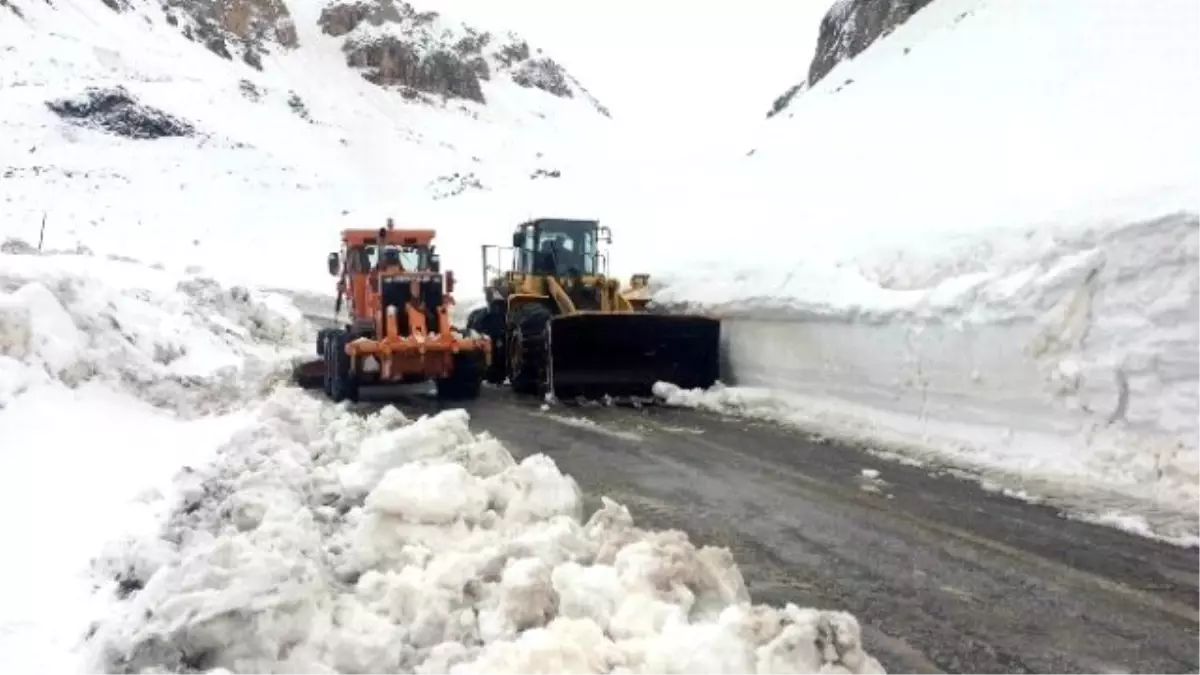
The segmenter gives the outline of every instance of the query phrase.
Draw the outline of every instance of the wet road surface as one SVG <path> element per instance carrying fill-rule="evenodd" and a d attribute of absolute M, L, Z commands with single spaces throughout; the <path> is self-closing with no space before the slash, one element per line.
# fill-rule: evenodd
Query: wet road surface
<path fill-rule="evenodd" d="M 853 448 L 812 442 L 804 435 L 781 426 L 659 406 L 641 408 L 554 406 L 544 412 L 538 400 L 514 396 L 506 389 L 486 389 L 479 400 L 464 404 L 476 431 L 487 430 L 506 444 L 517 458 L 540 452 L 548 455 L 586 491 L 589 514 L 604 494 L 627 505 L 641 527 L 685 530 L 696 543 L 726 546 L 734 552 L 755 602 L 790 603 L 851 611 L 863 624 L 865 646 L 892 672 L 1198 672 L 1197 552 L 1065 518 L 1053 510 L 981 490 L 975 483 L 880 459 Z M 400 394 L 393 402 L 409 416 L 438 412 L 440 404 L 419 386 Z M 365 401 L 356 407 L 366 414 L 383 403 Z"/>

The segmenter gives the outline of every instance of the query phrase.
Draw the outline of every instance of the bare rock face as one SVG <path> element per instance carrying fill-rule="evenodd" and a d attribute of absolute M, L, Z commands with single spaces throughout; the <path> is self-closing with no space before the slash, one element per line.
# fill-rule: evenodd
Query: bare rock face
<path fill-rule="evenodd" d="M 827 12 L 821 23 L 816 50 L 810 65 L 807 79 L 791 87 L 776 99 L 767 114 L 768 119 L 784 111 L 797 95 L 808 89 L 829 74 L 839 63 L 854 58 L 881 37 L 885 37 L 933 0 L 838 0 Z"/>
<path fill-rule="evenodd" d="M 262 57 L 273 44 L 285 48 L 292 48 L 298 45 L 296 27 L 284 0 L 164 0 L 162 7 L 169 23 L 179 26 L 185 36 L 204 45 L 215 54 L 226 59 L 238 58 L 255 69 L 262 70 Z"/>
<path fill-rule="evenodd" d="M 816 52 L 810 66 L 808 77 L 809 85 L 815 84 L 824 77 L 839 63 L 857 56 L 879 38 L 887 35 L 921 9 L 928 5 L 932 0 L 838 0 L 822 19 Z"/>
<path fill-rule="evenodd" d="M 543 56 L 514 34 L 498 36 L 447 20 L 436 12 L 420 12 L 401 0 L 337 0 L 322 11 L 318 23 L 327 35 L 344 38 L 343 49 L 349 66 L 359 70 L 365 79 L 381 86 L 395 88 L 408 98 L 419 98 L 428 95 L 486 103 L 482 83 L 498 76 L 507 77 L 519 85 L 544 91 L 560 98 L 574 98 L 577 94 L 589 98 L 603 114 L 609 114 L 559 64 Z"/>

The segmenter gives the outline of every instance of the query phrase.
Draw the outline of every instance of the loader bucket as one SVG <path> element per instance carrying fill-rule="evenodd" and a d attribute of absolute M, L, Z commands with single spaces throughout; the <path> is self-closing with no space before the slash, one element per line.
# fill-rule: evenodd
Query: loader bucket
<path fill-rule="evenodd" d="M 292 372 L 292 382 L 303 389 L 323 389 L 326 370 L 326 365 L 324 359 L 318 359 L 302 362 L 295 365 Z"/>
<path fill-rule="evenodd" d="M 706 388 L 714 384 L 719 376 L 720 320 L 697 316 L 632 313 L 586 313 L 558 316 L 549 323 L 549 374 L 552 391 L 558 399 L 616 397 L 651 397 L 654 383 L 664 381 L 686 388 Z"/>

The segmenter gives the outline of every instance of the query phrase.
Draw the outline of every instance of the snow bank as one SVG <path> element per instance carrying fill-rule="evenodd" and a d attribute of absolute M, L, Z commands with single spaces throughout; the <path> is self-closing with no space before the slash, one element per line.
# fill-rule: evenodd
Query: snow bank
<path fill-rule="evenodd" d="M 68 252 L 35 255 L 29 247 L 9 240 L 0 251 L 0 510 L 4 516 L 7 555 L 0 567 L 0 670 L 8 672 L 76 671 L 78 667 L 77 649 L 91 619 L 107 611 L 108 598 L 95 596 L 88 562 L 112 537 L 155 530 L 171 476 L 185 463 L 202 461 L 247 421 L 241 409 L 268 390 L 277 376 L 284 376 L 297 339 L 309 343 L 296 311 L 277 297 L 217 285 L 200 277 L 181 277 L 133 262 Z"/>
<path fill-rule="evenodd" d="M 0 253 L 0 410 L 32 387 L 53 384 L 72 386 L 96 380 L 150 403 L 189 416 L 231 410 L 287 375 L 288 357 L 310 347 L 309 329 L 293 306 L 281 297 L 238 287 L 225 288 L 205 277 L 176 275 L 128 260 L 71 253 L 54 253 L 46 255 Z"/>
<path fill-rule="evenodd" d="M 1009 249 L 1001 260 L 976 261 L 980 271 L 946 278 L 929 290 L 892 291 L 892 307 L 840 307 L 769 298 L 728 313 L 722 329 L 730 380 L 749 388 L 721 388 L 704 395 L 659 387 L 670 402 L 786 419 L 817 432 L 975 470 L 1013 489 L 1031 492 L 1088 512 L 1127 512 L 1149 522 L 1153 531 L 1194 542 L 1198 529 L 1195 505 L 1200 497 L 1200 455 L 1196 414 L 1200 406 L 1200 220 L 1184 214 L 1059 240 L 1042 253 Z"/>
<path fill-rule="evenodd" d="M 267 400 L 256 420 L 223 446 L 211 466 L 179 475 L 181 498 L 158 538 L 135 538 L 114 546 L 98 567 L 117 585 L 134 591 L 119 613 L 98 623 L 90 639 L 95 668 L 118 672 L 152 668 L 227 669 L 244 672 L 700 672 L 880 672 L 879 664 L 861 650 L 858 622 L 845 613 L 752 605 L 728 550 L 694 546 L 679 532 L 648 532 L 635 527 L 627 509 L 609 500 L 584 522 L 579 487 L 543 454 L 516 461 L 496 439 L 469 432 L 467 412 L 458 409 L 410 422 L 391 406 L 367 417 L 285 388 Z"/>
<path fill-rule="evenodd" d="M 764 297 L 707 309 L 725 316 L 722 339 L 729 381 L 763 391 L 725 390 L 703 405 L 781 417 L 815 431 L 977 470 L 1015 489 L 1030 492 L 1086 514 L 1105 513 L 1107 522 L 1193 544 L 1199 531 L 1195 507 L 1200 491 L 1197 413 L 1200 408 L 1200 330 L 1196 216 L 1180 215 L 1093 233 L 1067 241 L 1055 252 L 1013 264 L 980 264 L 980 271 L 947 278 L 931 288 L 879 293 L 891 303 L 842 305 Z M 670 394 L 668 399 L 681 404 L 691 395 Z"/>

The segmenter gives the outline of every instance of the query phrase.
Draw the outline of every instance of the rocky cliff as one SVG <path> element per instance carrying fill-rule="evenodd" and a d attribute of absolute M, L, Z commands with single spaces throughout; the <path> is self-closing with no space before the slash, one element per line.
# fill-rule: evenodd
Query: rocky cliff
<path fill-rule="evenodd" d="M 786 109 L 797 94 L 814 85 L 829 74 L 839 63 L 854 58 L 877 40 L 886 36 L 933 0 L 837 0 L 822 19 L 815 53 L 809 67 L 808 77 L 804 82 L 794 85 L 776 99 L 767 115 L 771 117 Z"/>
<path fill-rule="evenodd" d="M 507 77 L 520 86 L 539 89 L 560 98 L 584 97 L 603 114 L 609 114 L 586 90 L 557 63 L 512 33 L 497 35 L 446 19 L 438 12 L 420 11 L 400 0 L 336 0 L 322 11 L 319 21 L 322 31 L 328 35 L 344 39 L 343 48 L 348 65 L 359 70 L 364 78 L 380 86 L 393 87 L 409 98 L 428 96 L 463 99 L 486 103 L 482 83 L 497 77 Z"/>
<path fill-rule="evenodd" d="M 255 69 L 262 70 L 262 58 L 274 44 L 284 48 L 295 48 L 298 43 L 295 25 L 287 6 L 282 0 L 163 0 L 160 6 L 167 22 L 179 28 L 184 36 L 203 45 L 213 53 L 225 59 L 239 59 Z M 112 9 L 119 12 L 127 9 L 126 0 L 102 0 Z"/>
<path fill-rule="evenodd" d="M 838 63 L 855 57 L 880 38 L 886 36 L 933 0 L 838 0 L 822 19 L 816 51 L 810 66 L 807 80 L 810 86 L 824 78 Z"/>

